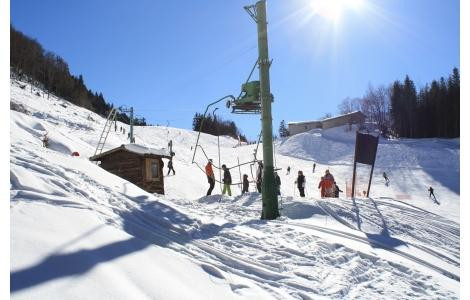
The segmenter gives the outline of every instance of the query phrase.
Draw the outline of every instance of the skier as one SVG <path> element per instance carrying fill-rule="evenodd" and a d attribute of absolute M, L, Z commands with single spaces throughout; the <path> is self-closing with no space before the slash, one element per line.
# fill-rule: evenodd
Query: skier
<path fill-rule="evenodd" d="M 245 174 L 243 176 L 243 183 L 242 194 L 247 193 L 249 188 L 249 185 L 248 176 L 249 175 Z"/>
<path fill-rule="evenodd" d="M 168 170 L 167 177 L 170 173 L 170 171 L 173 171 L 173 175 L 175 175 L 175 171 L 173 167 L 172 159 L 170 159 L 168 163 Z"/>
<path fill-rule="evenodd" d="M 386 186 L 390 185 L 389 184 L 389 179 L 386 173 L 384 172 L 383 171 L 383 176 L 386 182 L 385 183 Z"/>
<path fill-rule="evenodd" d="M 430 198 L 437 202 L 436 198 L 434 194 L 434 189 L 430 186 L 428 190 L 430 192 L 429 197 Z"/>
<path fill-rule="evenodd" d="M 339 193 L 342 192 L 343 192 L 336 183 L 335 181 L 334 184 L 334 196 L 335 198 L 339 198 Z"/>
<path fill-rule="evenodd" d="M 302 171 L 298 171 L 298 176 L 296 181 L 294 182 L 296 183 L 299 190 L 300 195 L 301 197 L 305 197 L 305 176 L 304 176 Z"/>
<path fill-rule="evenodd" d="M 48 134 L 46 131 L 45 135 L 44 135 L 42 140 L 43 146 L 44 147 L 48 148 L 49 144 L 49 141 Z"/>
<path fill-rule="evenodd" d="M 231 197 L 231 191 L 230 186 L 232 182 L 231 175 L 229 170 L 224 163 L 222 166 L 223 171 L 224 169 L 224 174 L 223 181 L 224 185 L 222 193 L 223 196 L 227 191 L 229 197 L 230 195 Z"/>
<path fill-rule="evenodd" d="M 316 164 L 317 163 L 313 163 L 313 168 L 312 173 L 314 173 L 315 172 Z"/>
<path fill-rule="evenodd" d="M 205 167 L 206 174 L 207 176 L 208 182 L 210 185 L 206 195 L 208 196 L 212 194 L 211 193 L 214 187 L 215 183 L 215 178 L 212 167 L 212 159 L 209 159 L 209 160 L 206 166 Z"/>
<path fill-rule="evenodd" d="M 277 172 L 274 172 L 275 181 L 276 191 L 277 191 L 277 195 L 281 195 L 280 191 L 281 181 L 281 180 Z"/>
<path fill-rule="evenodd" d="M 262 191 L 262 182 L 263 168 L 263 164 L 260 160 L 258 163 L 258 167 L 256 175 L 256 184 L 258 192 L 261 193 Z"/>
<path fill-rule="evenodd" d="M 287 171 L 286 175 L 289 175 L 290 173 L 290 169 L 291 171 L 290 166 L 287 167 Z"/>

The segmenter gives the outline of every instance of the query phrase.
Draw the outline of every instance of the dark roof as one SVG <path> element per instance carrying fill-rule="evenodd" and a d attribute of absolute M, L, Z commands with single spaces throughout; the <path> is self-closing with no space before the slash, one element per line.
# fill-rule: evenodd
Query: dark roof
<path fill-rule="evenodd" d="M 171 158 L 170 154 L 167 149 L 163 148 L 159 149 L 151 148 L 145 146 L 133 144 L 124 144 L 120 146 L 89 158 L 92 161 L 99 161 L 101 158 L 121 150 L 129 152 L 145 157 L 159 157 L 166 158 L 170 159 Z"/>

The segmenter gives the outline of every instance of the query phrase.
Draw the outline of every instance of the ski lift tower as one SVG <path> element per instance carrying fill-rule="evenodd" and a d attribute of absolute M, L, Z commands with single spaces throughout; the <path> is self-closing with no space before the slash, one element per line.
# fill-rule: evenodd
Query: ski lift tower
<path fill-rule="evenodd" d="M 261 113 L 262 129 L 263 159 L 263 163 L 264 167 L 263 171 L 262 192 L 262 213 L 261 218 L 270 220 L 279 217 L 278 200 L 275 187 L 273 155 L 272 121 L 271 104 L 273 97 L 270 91 L 269 69 L 271 64 L 268 54 L 267 32 L 266 9 L 266 1 L 262 0 L 253 5 L 243 7 L 257 24 L 258 38 L 258 57 L 257 64 L 259 68 L 259 81 L 246 82 L 242 87 L 242 91 L 245 95 L 231 102 L 232 112 L 237 113 Z"/>

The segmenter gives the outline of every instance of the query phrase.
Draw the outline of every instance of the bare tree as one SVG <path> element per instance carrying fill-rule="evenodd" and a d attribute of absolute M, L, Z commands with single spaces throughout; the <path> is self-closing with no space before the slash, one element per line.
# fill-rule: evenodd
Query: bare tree
<path fill-rule="evenodd" d="M 361 105 L 362 99 L 360 98 L 353 98 L 347 97 L 338 105 L 338 109 L 340 114 L 347 114 L 356 111 L 361 110 Z"/>
<path fill-rule="evenodd" d="M 361 104 L 361 110 L 366 116 L 368 120 L 377 124 L 380 129 L 389 128 L 390 122 L 390 89 L 382 85 L 375 88 L 369 84 L 368 88 L 365 95 L 362 99 Z"/>

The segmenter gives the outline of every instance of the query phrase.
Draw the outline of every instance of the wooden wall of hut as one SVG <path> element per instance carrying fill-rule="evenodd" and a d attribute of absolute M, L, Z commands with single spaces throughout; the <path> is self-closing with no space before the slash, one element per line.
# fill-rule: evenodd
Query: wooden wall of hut
<path fill-rule="evenodd" d="M 148 192 L 155 193 L 164 194 L 163 167 L 163 162 L 161 158 L 156 158 L 154 157 L 150 158 L 126 151 L 118 151 L 107 156 L 101 158 L 101 167 L 106 170 L 135 184 Z M 147 180 L 147 174 L 146 161 L 150 159 L 158 161 L 159 180 Z"/>

